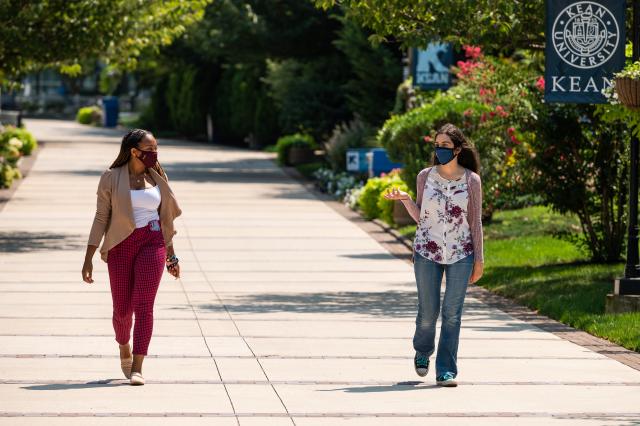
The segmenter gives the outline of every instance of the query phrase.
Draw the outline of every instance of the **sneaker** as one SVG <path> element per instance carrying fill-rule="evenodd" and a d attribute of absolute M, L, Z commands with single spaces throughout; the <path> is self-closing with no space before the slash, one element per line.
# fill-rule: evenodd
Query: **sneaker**
<path fill-rule="evenodd" d="M 455 387 L 457 386 L 457 382 L 455 381 L 455 377 L 452 373 L 448 372 L 443 375 L 437 377 L 436 381 L 437 385 L 445 387 Z"/>
<path fill-rule="evenodd" d="M 427 375 L 429 368 L 430 361 L 429 360 L 427 356 L 416 354 L 414 358 L 414 366 L 415 370 L 418 375 L 418 376 L 423 377 Z"/>

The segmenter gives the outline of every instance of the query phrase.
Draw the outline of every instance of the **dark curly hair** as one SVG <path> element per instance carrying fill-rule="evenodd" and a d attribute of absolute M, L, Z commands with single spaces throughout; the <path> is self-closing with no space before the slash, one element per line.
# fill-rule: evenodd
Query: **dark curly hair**
<path fill-rule="evenodd" d="M 462 148 L 457 158 L 460 165 L 476 173 L 480 174 L 480 160 L 476 149 L 465 137 L 460 129 L 451 123 L 447 123 L 440 127 L 436 133 L 436 137 L 441 134 L 445 134 L 450 138 L 454 145 L 454 148 Z M 433 160 L 433 164 L 437 166 L 440 162 L 434 153 Z"/>

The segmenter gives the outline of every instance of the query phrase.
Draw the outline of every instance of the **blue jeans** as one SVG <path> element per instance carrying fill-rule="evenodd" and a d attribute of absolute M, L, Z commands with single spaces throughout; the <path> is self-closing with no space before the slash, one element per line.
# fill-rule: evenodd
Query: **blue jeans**
<path fill-rule="evenodd" d="M 415 253 L 414 268 L 418 293 L 418 312 L 416 320 L 416 329 L 413 341 L 414 349 L 420 354 L 430 357 L 435 349 L 435 341 L 436 323 L 440 310 L 440 292 L 443 273 L 446 277 L 446 288 L 442 308 L 442 323 L 436 359 L 436 378 L 448 372 L 456 376 L 458 371 L 456 363 L 462 312 L 467 286 L 473 268 L 474 258 L 473 254 L 466 257 L 452 264 L 439 264 Z"/>

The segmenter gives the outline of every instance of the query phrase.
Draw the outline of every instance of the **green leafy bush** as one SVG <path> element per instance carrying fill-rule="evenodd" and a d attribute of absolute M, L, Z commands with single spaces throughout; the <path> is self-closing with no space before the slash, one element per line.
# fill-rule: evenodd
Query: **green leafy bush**
<path fill-rule="evenodd" d="M 370 178 L 364 186 L 358 200 L 358 206 L 365 217 L 370 220 L 381 217 L 381 210 L 378 202 L 381 195 L 389 186 L 389 180 L 382 177 L 373 177 L 375 178 Z"/>
<path fill-rule="evenodd" d="M 463 100 L 445 94 L 441 94 L 436 96 L 433 102 L 414 109 L 405 114 L 394 116 L 386 122 L 378 134 L 378 140 L 386 149 L 390 159 L 404 165 L 401 174 L 403 181 L 407 183 L 413 192 L 415 189 L 417 173 L 430 164 L 433 153 L 432 144 L 424 142 L 425 135 L 429 135 L 442 125 L 448 122 L 460 124 L 463 131 L 468 131 L 472 124 L 467 120 L 463 120 L 465 112 L 469 110 L 480 111 L 484 110 L 483 106 L 475 102 Z M 463 122 L 468 122 L 470 126 L 463 126 Z"/>
<path fill-rule="evenodd" d="M 387 182 L 385 188 L 378 198 L 379 218 L 388 224 L 395 225 L 395 222 L 393 216 L 393 212 L 396 201 L 388 200 L 384 198 L 384 194 L 391 188 L 395 187 L 402 191 L 412 193 L 409 187 L 401 178 L 398 171 L 393 171 L 381 178 Z M 415 199 L 415 198 L 412 194 L 412 198 Z"/>
<path fill-rule="evenodd" d="M 625 120 L 605 119 L 600 111 L 607 111 L 594 105 L 546 104 L 541 103 L 537 105 L 538 111 L 538 134 L 531 144 L 537 155 L 527 162 L 534 172 L 528 184 L 532 190 L 541 195 L 546 203 L 561 213 L 574 213 L 579 218 L 582 232 L 577 239 L 574 234 L 564 233 L 559 234 L 589 253 L 592 260 L 610 262 L 621 260 L 625 243 L 627 214 L 629 176 L 629 141 L 631 130 Z"/>
<path fill-rule="evenodd" d="M 278 139 L 276 146 L 278 163 L 282 165 L 288 165 L 288 158 L 289 152 L 292 147 L 300 147 L 315 148 L 315 143 L 312 137 L 309 135 L 298 133 L 295 134 L 284 136 Z"/>
<path fill-rule="evenodd" d="M 378 139 L 387 150 L 391 159 L 405 164 L 402 176 L 411 189 L 415 189 L 415 177 L 420 170 L 430 164 L 433 152 L 432 144 L 423 142 L 426 135 L 432 137 L 436 129 L 447 121 L 457 125 L 476 148 L 480 156 L 483 187 L 483 219 L 489 220 L 497 205 L 516 204 L 517 197 L 532 191 L 525 183 L 531 172 L 528 160 L 535 155 L 531 145 L 537 134 L 535 105 L 540 104 L 544 81 L 540 79 L 531 57 L 521 61 L 485 57 L 479 48 L 465 45 L 467 60 L 458 62 L 457 72 L 458 84 L 444 93 L 439 93 L 430 101 L 404 114 L 395 116 L 388 120 L 379 134 Z"/>
<path fill-rule="evenodd" d="M 346 153 L 348 149 L 371 147 L 377 146 L 374 129 L 359 118 L 356 118 L 348 123 L 339 124 L 335 127 L 331 136 L 325 145 L 327 160 L 334 171 L 344 171 L 346 168 Z"/>
<path fill-rule="evenodd" d="M 394 201 L 384 199 L 384 194 L 389 190 L 395 187 L 403 191 L 408 192 L 413 196 L 413 192 L 400 176 L 400 170 L 396 169 L 388 174 L 378 177 L 369 179 L 359 194 L 358 202 L 358 206 L 365 217 L 370 220 L 378 218 L 391 225 L 394 225 L 393 215 Z"/>
<path fill-rule="evenodd" d="M 0 143 L 0 157 L 4 163 L 15 166 L 17 162 L 22 155 L 21 150 L 23 143 L 17 138 L 14 137 L 9 139 L 4 139 L 4 141 Z"/>
<path fill-rule="evenodd" d="M 37 148 L 37 142 L 34 136 L 28 131 L 22 128 L 11 126 L 6 126 L 0 135 L 0 149 L 7 144 L 13 139 L 17 139 L 21 143 L 17 150 L 24 155 L 30 155 L 33 150 Z"/>
<path fill-rule="evenodd" d="M 7 162 L 0 160 L 0 187 L 5 188 L 10 188 L 14 180 L 21 178 L 21 174 L 18 168 L 12 165 Z"/>
<path fill-rule="evenodd" d="M 87 107 L 83 107 L 78 110 L 76 117 L 76 121 L 81 124 L 90 125 L 100 125 L 102 121 L 102 110 L 97 106 L 89 106 Z"/>

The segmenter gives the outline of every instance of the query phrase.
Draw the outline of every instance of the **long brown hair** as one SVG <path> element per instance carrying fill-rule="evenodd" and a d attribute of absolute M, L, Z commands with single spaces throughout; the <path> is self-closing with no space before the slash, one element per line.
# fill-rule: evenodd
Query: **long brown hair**
<path fill-rule="evenodd" d="M 445 134 L 450 138 L 454 145 L 454 148 L 461 148 L 461 150 L 457 157 L 459 164 L 464 167 L 476 173 L 480 174 L 480 160 L 476 149 L 465 137 L 461 130 L 450 122 L 440 127 L 436 133 L 436 137 L 441 134 Z M 433 160 L 433 164 L 437 166 L 440 162 L 434 153 Z"/>
<path fill-rule="evenodd" d="M 119 154 L 110 167 L 110 169 L 120 167 L 127 164 L 131 158 L 131 148 L 141 149 L 137 146 L 146 135 L 153 136 L 149 131 L 141 129 L 134 129 L 125 134 L 122 140 Z M 164 170 L 158 161 L 153 167 L 153 168 L 158 174 L 166 180 L 166 176 Z"/>

